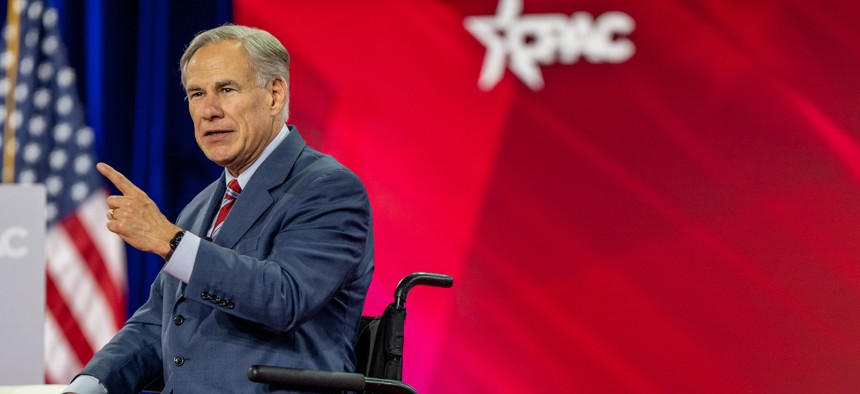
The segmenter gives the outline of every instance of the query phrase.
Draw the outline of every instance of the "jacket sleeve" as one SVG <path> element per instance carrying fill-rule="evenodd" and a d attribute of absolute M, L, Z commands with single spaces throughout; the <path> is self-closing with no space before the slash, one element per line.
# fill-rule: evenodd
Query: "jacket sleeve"
<path fill-rule="evenodd" d="M 163 296 L 163 271 L 152 284 L 149 299 L 126 323 L 119 332 L 93 357 L 80 374 L 94 376 L 107 388 L 109 393 L 139 392 L 144 386 L 162 377 L 162 356 L 160 336 L 161 332 L 161 319 Z"/>

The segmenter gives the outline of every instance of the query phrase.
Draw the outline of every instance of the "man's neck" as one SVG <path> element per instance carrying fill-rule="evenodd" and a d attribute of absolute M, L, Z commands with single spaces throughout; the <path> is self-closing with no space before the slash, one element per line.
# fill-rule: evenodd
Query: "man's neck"
<path fill-rule="evenodd" d="M 258 156 L 253 162 L 245 168 L 240 170 L 235 173 L 227 168 L 225 170 L 228 176 L 224 178 L 228 181 L 234 178 L 238 178 L 240 185 L 244 188 L 247 182 L 256 170 L 268 157 L 275 149 L 286 138 L 290 131 L 290 129 L 284 124 L 275 134 Z"/>

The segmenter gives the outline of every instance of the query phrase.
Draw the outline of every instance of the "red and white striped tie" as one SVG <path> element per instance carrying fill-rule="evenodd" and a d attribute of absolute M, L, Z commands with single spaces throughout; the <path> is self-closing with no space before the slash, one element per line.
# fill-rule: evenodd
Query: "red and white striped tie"
<path fill-rule="evenodd" d="M 234 179 L 229 182 L 227 189 L 223 198 L 221 206 L 216 218 L 214 226 L 210 236 L 211 240 L 215 238 L 220 230 L 223 223 L 235 202 L 241 190 L 240 186 L 237 179 Z"/>

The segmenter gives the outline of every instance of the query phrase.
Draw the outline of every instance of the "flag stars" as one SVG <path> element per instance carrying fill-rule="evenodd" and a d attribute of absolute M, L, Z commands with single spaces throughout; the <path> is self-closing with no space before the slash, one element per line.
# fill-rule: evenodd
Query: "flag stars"
<path fill-rule="evenodd" d="M 32 169 L 25 169 L 20 172 L 18 176 L 18 182 L 25 184 L 31 184 L 36 183 L 37 179 L 36 172 Z"/>
<path fill-rule="evenodd" d="M 90 191 L 89 187 L 83 182 L 77 182 L 72 186 L 71 193 L 72 199 L 76 202 L 81 202 L 89 195 Z"/>
<path fill-rule="evenodd" d="M 70 67 L 66 67 L 59 71 L 57 76 L 57 80 L 59 84 L 59 86 L 63 88 L 67 88 L 71 86 L 75 79 L 75 73 Z"/>
<path fill-rule="evenodd" d="M 30 4 L 28 11 L 28 16 L 30 20 L 35 21 L 39 19 L 43 11 L 43 4 L 39 1 L 35 1 Z"/>
<path fill-rule="evenodd" d="M 42 135 L 47 125 L 43 117 L 39 115 L 35 115 L 30 119 L 28 127 L 29 132 L 32 136 L 37 137 Z"/>
<path fill-rule="evenodd" d="M 61 192 L 63 188 L 63 182 L 59 176 L 55 175 L 52 175 L 47 178 L 45 183 L 47 191 L 50 197 L 56 198 Z"/>
<path fill-rule="evenodd" d="M 43 15 L 43 25 L 48 29 L 52 28 L 57 22 L 58 17 L 56 10 L 52 8 L 48 8 Z"/>
<path fill-rule="evenodd" d="M 15 24 L 8 24 L 4 27 L 3 32 L 3 36 L 4 40 L 8 42 L 10 40 L 14 37 L 12 36 L 17 33 L 17 25 Z"/>
<path fill-rule="evenodd" d="M 29 76 L 32 72 L 34 68 L 34 62 L 32 58 L 30 57 L 26 57 L 21 60 L 19 67 L 19 71 L 22 76 Z"/>
<path fill-rule="evenodd" d="M 39 79 L 42 83 L 46 83 L 52 79 L 54 74 L 54 68 L 51 63 L 44 62 L 40 64 L 37 71 L 37 75 Z"/>
<path fill-rule="evenodd" d="M 58 149 L 53 151 L 52 151 L 50 155 L 49 160 L 50 165 L 53 170 L 58 171 L 62 170 L 68 161 L 68 157 L 65 150 Z"/>
<path fill-rule="evenodd" d="M 36 143 L 28 143 L 24 149 L 24 160 L 31 165 L 39 161 L 41 157 L 42 153 L 40 146 Z"/>
<path fill-rule="evenodd" d="M 35 47 L 38 43 L 39 37 L 39 31 L 35 28 L 31 28 L 25 35 L 25 37 L 24 42 L 27 47 L 31 48 Z"/>
<path fill-rule="evenodd" d="M 54 53 L 58 49 L 59 43 L 57 37 L 52 35 L 45 38 L 42 44 L 42 52 L 46 55 L 50 55 Z"/>
<path fill-rule="evenodd" d="M 34 94 L 33 100 L 35 105 L 37 109 L 44 110 L 48 105 L 50 103 L 51 97 L 50 91 L 46 88 L 39 88 Z"/>
<path fill-rule="evenodd" d="M 11 52 L 9 50 L 5 50 L 0 57 L 0 65 L 3 69 L 7 69 L 9 66 L 12 56 Z"/>
<path fill-rule="evenodd" d="M 92 170 L 93 164 L 92 159 L 86 154 L 78 156 L 75 160 L 73 165 L 75 172 L 79 175 L 83 175 Z"/>
<path fill-rule="evenodd" d="M 70 96 L 64 95 L 56 102 L 56 109 L 58 113 L 62 116 L 67 116 L 70 114 L 74 104 Z"/>
<path fill-rule="evenodd" d="M 79 130 L 76 136 L 76 141 L 79 147 L 86 148 L 90 147 L 94 139 L 94 132 L 90 127 L 86 126 L 79 129 Z"/>
<path fill-rule="evenodd" d="M 59 143 L 64 143 L 68 141 L 71 136 L 72 132 L 71 126 L 67 123 L 63 122 L 58 124 L 54 129 L 54 136 L 55 140 Z"/>
<path fill-rule="evenodd" d="M 24 83 L 21 83 L 16 86 L 15 95 L 15 100 L 18 102 L 23 102 L 28 99 L 29 94 L 29 90 L 28 86 Z"/>

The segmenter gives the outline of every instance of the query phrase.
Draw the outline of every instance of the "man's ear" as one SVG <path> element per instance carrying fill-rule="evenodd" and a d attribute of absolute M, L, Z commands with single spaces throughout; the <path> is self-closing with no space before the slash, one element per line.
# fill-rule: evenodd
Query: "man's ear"
<path fill-rule="evenodd" d="M 289 99 L 288 94 L 289 96 L 288 88 L 285 80 L 281 77 L 276 77 L 270 82 L 269 91 L 271 97 L 270 110 L 270 115 L 274 116 L 275 115 L 280 114 L 284 106 L 288 105 Z"/>

